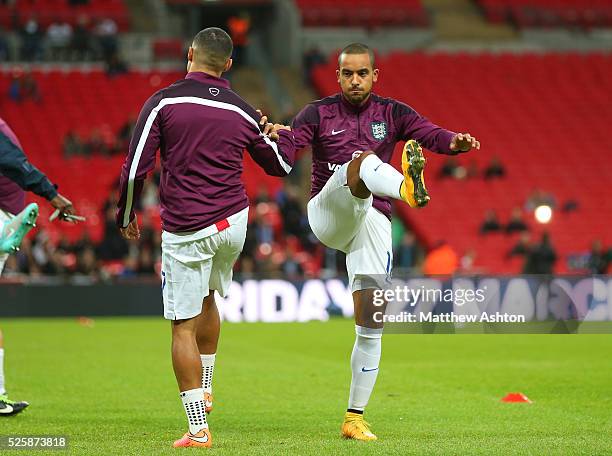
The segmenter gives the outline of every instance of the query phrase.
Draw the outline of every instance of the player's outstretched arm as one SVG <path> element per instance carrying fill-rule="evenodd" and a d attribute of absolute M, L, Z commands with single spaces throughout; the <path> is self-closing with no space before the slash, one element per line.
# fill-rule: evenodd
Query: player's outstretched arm
<path fill-rule="evenodd" d="M 6 176 L 13 181 L 23 189 L 36 194 L 48 200 L 54 208 L 59 211 L 56 216 L 61 220 L 72 222 L 76 222 L 81 221 L 81 217 L 75 216 L 74 208 L 71 202 L 57 191 L 57 186 L 52 183 L 45 175 L 29 162 L 24 152 L 5 135 L 0 133 L 0 173 Z"/>
<path fill-rule="evenodd" d="M 399 136 L 398 139 L 403 140 L 415 139 L 424 147 L 434 152 L 452 155 L 469 151 L 472 149 L 479 149 L 480 145 L 479 141 L 468 133 L 456 133 L 445 129 L 433 123 L 415 111 L 409 106 L 403 103 L 396 102 L 393 113 Z"/>

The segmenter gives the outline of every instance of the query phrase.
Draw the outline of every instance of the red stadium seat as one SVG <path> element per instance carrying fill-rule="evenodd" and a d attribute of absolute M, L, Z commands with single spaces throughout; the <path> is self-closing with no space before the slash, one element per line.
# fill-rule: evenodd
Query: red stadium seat
<path fill-rule="evenodd" d="M 302 16 L 302 21 L 305 26 L 360 26 L 370 28 L 389 26 L 404 26 L 408 25 L 423 27 L 428 25 L 428 19 L 424 8 L 420 0 L 380 0 L 374 3 L 369 0 L 297 0 L 296 2 Z"/>

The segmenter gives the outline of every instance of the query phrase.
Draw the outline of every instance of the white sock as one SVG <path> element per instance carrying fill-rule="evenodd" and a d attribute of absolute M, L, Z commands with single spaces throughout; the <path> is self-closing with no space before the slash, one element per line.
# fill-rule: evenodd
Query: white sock
<path fill-rule="evenodd" d="M 212 394 L 212 383 L 214 368 L 216 354 L 200 354 L 201 361 L 202 365 L 202 383 L 203 391 L 206 393 Z"/>
<path fill-rule="evenodd" d="M 4 349 L 0 347 L 0 395 L 2 395 L 6 393 L 5 387 L 4 370 Z"/>
<path fill-rule="evenodd" d="M 203 429 L 208 427 L 204 407 L 203 391 L 202 388 L 187 390 L 189 391 L 180 392 L 180 396 L 183 403 L 188 420 L 189 426 L 189 430 L 192 435 L 196 434 Z"/>
<path fill-rule="evenodd" d="M 356 339 L 351 358 L 352 377 L 349 398 L 348 409 L 354 410 L 363 411 L 368 403 L 371 394 L 377 378 L 379 363 L 381 355 L 381 339 L 383 330 L 368 328 L 356 325 Z"/>
<path fill-rule="evenodd" d="M 384 196 L 402 200 L 400 193 L 400 188 L 404 180 L 404 176 L 392 166 L 381 161 L 379 157 L 374 154 L 370 154 L 361 162 L 359 175 L 370 192 L 378 196 Z"/>

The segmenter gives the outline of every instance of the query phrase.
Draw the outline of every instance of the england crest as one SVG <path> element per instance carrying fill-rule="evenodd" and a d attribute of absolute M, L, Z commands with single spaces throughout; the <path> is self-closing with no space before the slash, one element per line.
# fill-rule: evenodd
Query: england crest
<path fill-rule="evenodd" d="M 372 134 L 374 138 L 378 141 L 380 141 L 384 140 L 387 136 L 388 131 L 387 130 L 387 126 L 386 122 L 382 121 L 377 121 L 379 122 L 372 122 L 371 125 Z"/>

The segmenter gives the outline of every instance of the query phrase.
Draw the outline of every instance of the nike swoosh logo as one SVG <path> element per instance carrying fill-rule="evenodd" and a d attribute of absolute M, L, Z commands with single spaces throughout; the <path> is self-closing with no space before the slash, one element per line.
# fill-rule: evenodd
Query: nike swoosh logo
<path fill-rule="evenodd" d="M 347 130 L 345 129 L 337 131 L 334 130 L 336 129 L 332 130 L 331 134 L 334 135 L 340 134 L 341 133 Z"/>
<path fill-rule="evenodd" d="M 208 441 L 208 434 L 206 434 L 202 437 L 198 437 L 190 435 L 188 437 L 189 439 L 199 443 L 207 443 Z"/>
<path fill-rule="evenodd" d="M 7 404 L 6 404 L 4 408 L 0 409 L 0 414 L 8 414 L 12 413 L 14 409 L 13 408 L 11 405 Z"/>
<path fill-rule="evenodd" d="M 370 369 L 366 369 L 365 367 L 362 367 L 362 372 L 369 372 L 373 371 L 378 370 L 378 366 L 377 368 Z"/>

